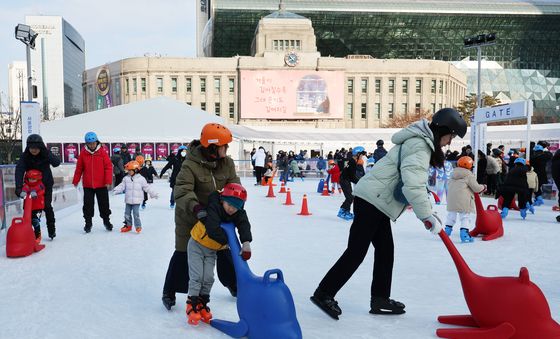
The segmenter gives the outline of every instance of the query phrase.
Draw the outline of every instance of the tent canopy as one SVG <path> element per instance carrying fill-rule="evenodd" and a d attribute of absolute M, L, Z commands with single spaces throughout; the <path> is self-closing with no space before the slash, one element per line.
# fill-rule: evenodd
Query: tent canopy
<path fill-rule="evenodd" d="M 92 131 L 96 133 L 102 142 L 187 142 L 200 137 L 200 131 L 204 125 L 211 122 L 224 123 L 222 118 L 191 106 L 182 102 L 164 96 L 160 97 L 85 113 L 53 121 L 41 123 L 41 134 L 45 142 L 83 142 L 85 133 Z"/>

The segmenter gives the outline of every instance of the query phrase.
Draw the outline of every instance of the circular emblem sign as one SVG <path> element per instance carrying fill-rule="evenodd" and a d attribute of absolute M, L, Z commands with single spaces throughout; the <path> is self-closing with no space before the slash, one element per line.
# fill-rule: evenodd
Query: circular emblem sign
<path fill-rule="evenodd" d="M 102 68 L 98 70 L 96 80 L 96 87 L 98 92 L 100 96 L 105 96 L 108 94 L 109 90 L 109 79 L 110 81 L 109 73 L 108 69 L 104 68 Z"/>

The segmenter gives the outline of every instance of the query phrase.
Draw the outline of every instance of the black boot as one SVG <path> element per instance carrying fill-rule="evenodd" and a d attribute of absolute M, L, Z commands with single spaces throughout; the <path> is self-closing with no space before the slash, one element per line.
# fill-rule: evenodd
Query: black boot
<path fill-rule="evenodd" d="M 371 309 L 370 312 L 372 314 L 401 314 L 405 313 L 405 305 L 402 303 L 388 298 L 380 297 L 372 297 L 370 304 Z"/>
<path fill-rule="evenodd" d="M 56 236 L 56 230 L 55 225 L 47 225 L 48 235 L 51 240 L 53 240 Z"/>
<path fill-rule="evenodd" d="M 310 298 L 311 301 L 331 317 L 334 319 L 339 320 L 338 316 L 342 314 L 342 311 L 338 305 L 337 301 L 331 296 L 327 294 L 318 288 L 317 288 L 314 293 Z"/>
<path fill-rule="evenodd" d="M 85 233 L 90 233 L 92 228 L 92 220 L 90 219 L 86 219 L 84 229 Z"/>
<path fill-rule="evenodd" d="M 111 231 L 113 230 L 113 226 L 110 221 L 109 219 L 105 219 L 103 222 L 105 227 L 107 231 Z"/>
<path fill-rule="evenodd" d="M 167 310 L 171 310 L 171 307 L 175 305 L 176 301 L 176 299 L 174 293 L 168 293 L 164 292 L 162 296 L 162 300 L 163 304 Z"/>

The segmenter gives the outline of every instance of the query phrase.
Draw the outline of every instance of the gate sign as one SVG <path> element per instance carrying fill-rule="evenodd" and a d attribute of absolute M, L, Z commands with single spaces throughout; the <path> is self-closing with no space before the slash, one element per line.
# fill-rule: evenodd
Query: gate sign
<path fill-rule="evenodd" d="M 491 122 L 525 118 L 532 115 L 529 111 L 532 110 L 532 103 L 531 99 L 526 101 L 518 101 L 512 102 L 508 104 L 485 107 L 479 108 L 475 110 L 474 119 L 474 123 L 486 123 Z"/>

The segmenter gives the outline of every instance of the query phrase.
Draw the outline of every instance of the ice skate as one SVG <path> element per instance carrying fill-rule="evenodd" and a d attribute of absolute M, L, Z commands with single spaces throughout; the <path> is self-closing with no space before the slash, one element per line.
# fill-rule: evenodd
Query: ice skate
<path fill-rule="evenodd" d="M 503 220 L 504 219 L 507 217 L 509 210 L 509 208 L 504 207 L 502 210 L 502 212 L 500 214 Z"/>
<path fill-rule="evenodd" d="M 522 218 L 522 219 L 526 219 L 527 213 L 527 209 L 525 208 L 521 209 L 520 210 L 520 214 Z"/>
<path fill-rule="evenodd" d="M 526 208 L 532 213 L 530 214 L 535 214 L 535 210 L 533 205 L 531 205 L 528 201 L 526 204 Z"/>
<path fill-rule="evenodd" d="M 405 313 L 405 305 L 402 303 L 388 298 L 378 297 L 372 297 L 370 305 L 371 308 L 369 312 L 372 314 L 390 314 L 388 315 L 394 314 L 396 315 Z"/>
<path fill-rule="evenodd" d="M 187 320 L 188 324 L 193 325 L 198 325 L 198 324 L 201 319 L 201 314 L 197 311 L 200 306 L 200 300 L 198 296 L 189 296 L 187 300 L 187 306 L 186 310 Z"/>
<path fill-rule="evenodd" d="M 470 242 L 474 242 L 474 238 L 469 235 L 469 230 L 466 228 L 461 228 L 460 231 L 460 238 L 462 243 Z"/>
<path fill-rule="evenodd" d="M 142 229 L 142 227 L 140 226 L 139 226 L 135 227 L 136 234 L 137 232 L 138 234 L 141 233 Z"/>
<path fill-rule="evenodd" d="M 310 298 L 310 300 L 322 310 L 335 320 L 339 320 L 339 316 L 342 312 L 336 300 L 332 297 L 326 294 L 319 289 L 318 288 Z"/>
<path fill-rule="evenodd" d="M 210 323 L 210 321 L 212 318 L 212 314 L 210 309 L 207 304 L 209 303 L 210 299 L 209 295 L 202 295 L 200 296 L 202 303 L 198 305 L 200 305 L 199 312 L 201 316 L 201 320 L 206 323 Z"/>
<path fill-rule="evenodd" d="M 125 226 L 121 227 L 120 231 L 121 233 L 125 233 L 131 231 L 132 227 L 131 225 L 123 225 Z"/>
<path fill-rule="evenodd" d="M 164 306 L 167 310 L 171 310 L 171 307 L 175 305 L 176 301 L 176 299 L 174 295 L 163 293 L 162 298 L 162 302 Z"/>
<path fill-rule="evenodd" d="M 446 225 L 445 229 L 445 233 L 449 236 L 451 236 L 453 230 L 453 226 L 447 225 Z"/>
<path fill-rule="evenodd" d="M 544 200 L 543 200 L 542 196 L 537 196 L 534 203 L 534 206 L 540 206 L 544 204 Z"/>

